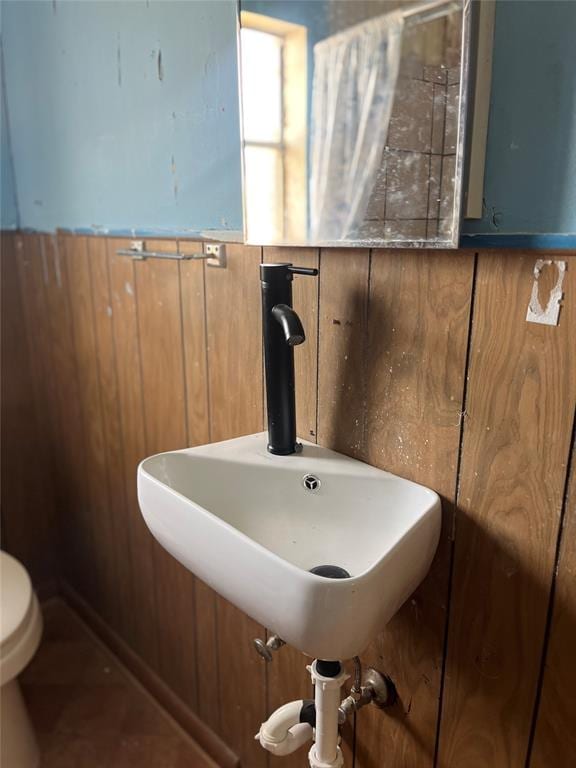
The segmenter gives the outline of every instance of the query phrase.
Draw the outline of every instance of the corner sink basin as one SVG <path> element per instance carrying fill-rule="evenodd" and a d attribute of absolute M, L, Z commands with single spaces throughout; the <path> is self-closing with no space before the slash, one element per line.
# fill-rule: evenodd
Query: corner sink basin
<path fill-rule="evenodd" d="M 303 452 L 289 456 L 273 456 L 266 451 L 267 435 L 263 433 L 184 450 L 164 453 L 145 459 L 138 468 L 138 492 L 140 507 L 149 529 L 164 548 L 221 595 L 295 647 L 313 657 L 328 660 L 345 660 L 361 653 L 425 577 L 439 540 L 441 509 L 438 494 L 426 488 L 314 444 L 303 442 Z M 311 573 L 311 568 L 332 564 L 350 575 L 337 579 Z"/>

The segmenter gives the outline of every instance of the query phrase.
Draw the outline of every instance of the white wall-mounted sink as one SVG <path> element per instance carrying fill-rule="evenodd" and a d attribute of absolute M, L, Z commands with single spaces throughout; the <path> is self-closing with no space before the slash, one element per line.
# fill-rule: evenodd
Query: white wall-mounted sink
<path fill-rule="evenodd" d="M 441 514 L 438 494 L 426 488 L 337 453 L 304 441 L 302 453 L 283 457 L 267 453 L 267 435 L 262 433 L 214 444 L 156 455 L 142 461 L 138 470 L 138 493 L 141 510 L 151 532 L 166 550 L 228 600 L 295 647 L 313 657 L 329 660 L 345 660 L 361 653 L 423 579 L 431 563 L 439 538 Z M 350 573 L 350 578 L 332 579 L 310 573 L 310 569 L 323 565 L 335 565 Z M 309 490 L 303 480 L 309 474 L 319 479 L 319 487 Z"/>

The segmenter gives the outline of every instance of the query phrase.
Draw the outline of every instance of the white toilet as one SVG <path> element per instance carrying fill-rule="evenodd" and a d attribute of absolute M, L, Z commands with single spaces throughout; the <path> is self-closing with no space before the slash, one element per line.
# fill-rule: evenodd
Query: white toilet
<path fill-rule="evenodd" d="M 0 552 L 0 763 L 3 768 L 37 768 L 40 758 L 36 739 L 25 707 L 17 677 L 32 658 L 38 647 L 42 632 L 42 619 L 37 598 L 26 570 L 16 559 L 4 552 Z"/>

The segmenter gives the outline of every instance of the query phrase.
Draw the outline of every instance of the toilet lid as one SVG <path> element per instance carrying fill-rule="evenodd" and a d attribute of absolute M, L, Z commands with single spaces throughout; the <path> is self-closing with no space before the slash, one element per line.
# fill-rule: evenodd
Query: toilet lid
<path fill-rule="evenodd" d="M 1 550 L 0 555 L 0 645 L 4 644 L 19 628 L 28 613 L 33 594 L 30 579 L 24 567 L 14 558 Z"/>

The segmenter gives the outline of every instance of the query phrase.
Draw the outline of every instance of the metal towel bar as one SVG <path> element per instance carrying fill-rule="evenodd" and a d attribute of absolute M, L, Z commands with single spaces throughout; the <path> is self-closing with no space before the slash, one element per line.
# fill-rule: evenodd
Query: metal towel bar
<path fill-rule="evenodd" d="M 193 252 L 187 253 L 181 252 L 147 251 L 145 245 L 145 241 L 141 240 L 132 240 L 128 249 L 117 249 L 116 254 L 123 256 L 128 256 L 135 260 L 145 260 L 149 258 L 184 260 L 206 260 L 208 266 L 218 267 L 222 268 L 226 266 L 226 259 L 225 246 L 221 244 L 206 244 L 204 252 Z"/>

